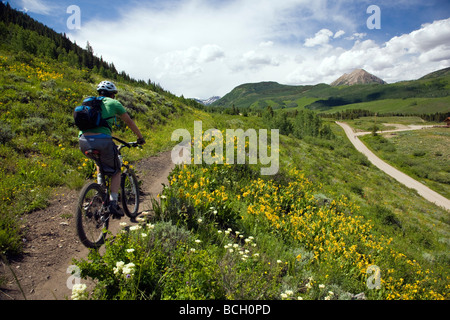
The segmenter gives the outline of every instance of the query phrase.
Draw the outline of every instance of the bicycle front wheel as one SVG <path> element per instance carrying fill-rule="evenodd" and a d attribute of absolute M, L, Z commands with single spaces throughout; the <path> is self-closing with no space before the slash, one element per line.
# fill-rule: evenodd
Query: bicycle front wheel
<path fill-rule="evenodd" d="M 104 243 L 106 236 L 109 223 L 109 216 L 104 209 L 103 204 L 105 197 L 105 193 L 100 185 L 96 183 L 89 183 L 81 190 L 76 213 L 76 230 L 81 241 L 87 248 L 99 248 Z"/>
<path fill-rule="evenodd" d="M 139 201 L 140 194 L 138 181 L 134 171 L 128 169 L 122 173 L 121 180 L 121 201 L 124 211 L 127 216 L 131 218 L 135 218 L 138 214 L 139 206 Z"/>

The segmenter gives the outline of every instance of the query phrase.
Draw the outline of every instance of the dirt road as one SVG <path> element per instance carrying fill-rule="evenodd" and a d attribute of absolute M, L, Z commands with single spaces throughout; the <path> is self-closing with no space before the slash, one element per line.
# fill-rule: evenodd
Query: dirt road
<path fill-rule="evenodd" d="M 406 125 L 396 124 L 398 125 L 392 124 L 394 125 L 398 128 L 396 129 L 380 131 L 382 130 L 376 132 L 379 133 L 389 133 L 406 131 L 423 129 L 426 128 L 431 128 L 435 126 L 431 125 L 412 125 L 404 126 Z M 370 134 L 373 132 L 369 132 L 365 131 L 366 132 L 354 132 L 354 135 L 359 136 Z"/>
<path fill-rule="evenodd" d="M 370 162 L 378 168 L 386 173 L 401 183 L 412 189 L 416 190 L 420 195 L 429 201 L 450 211 L 450 200 L 449 200 L 426 186 L 400 171 L 396 169 L 379 158 L 362 143 L 357 136 L 357 135 L 348 124 L 341 122 L 335 122 L 343 128 L 349 140 L 350 140 L 357 150 L 366 155 Z"/>
<path fill-rule="evenodd" d="M 60 188 L 56 193 L 49 207 L 44 210 L 31 213 L 24 218 L 22 226 L 25 235 L 24 242 L 24 252 L 20 260 L 12 261 L 10 266 L 16 275 L 24 294 L 22 293 L 13 277 L 10 269 L 0 263 L 0 277 L 7 278 L 7 283 L 0 288 L 0 300 L 56 300 L 70 299 L 71 293 L 67 283 L 72 284 L 76 282 L 71 274 L 72 259 L 78 259 L 87 258 L 88 250 L 79 241 L 75 231 L 74 214 L 78 196 L 78 192 Z M 151 199 L 156 197 L 162 190 L 162 184 L 168 184 L 167 178 L 174 166 L 172 161 L 170 152 L 165 152 L 156 156 L 145 159 L 135 164 L 138 173 L 138 177 L 142 182 L 141 190 L 143 191 L 144 200 L 140 205 L 140 212 L 151 210 Z M 119 222 L 132 223 L 129 218 L 125 217 L 120 220 L 111 220 L 110 229 L 114 235 L 119 229 Z M 87 283 L 82 278 L 81 283 Z"/>

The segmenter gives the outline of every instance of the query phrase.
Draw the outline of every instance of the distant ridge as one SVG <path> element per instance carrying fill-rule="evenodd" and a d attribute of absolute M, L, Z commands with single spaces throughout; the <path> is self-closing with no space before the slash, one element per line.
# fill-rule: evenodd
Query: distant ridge
<path fill-rule="evenodd" d="M 431 79 L 445 76 L 450 75 L 450 67 L 433 72 L 432 72 L 426 75 L 419 79 L 420 80 L 427 79 Z"/>
<path fill-rule="evenodd" d="M 208 106 L 220 99 L 222 97 L 216 96 L 212 96 L 214 97 L 211 97 L 207 99 L 193 99 L 196 101 L 204 105 Z"/>
<path fill-rule="evenodd" d="M 363 69 L 357 69 L 352 72 L 353 73 L 343 75 L 333 82 L 332 81 L 331 86 L 334 86 L 349 85 L 349 86 L 357 84 L 370 84 L 375 83 L 382 84 L 386 84 L 386 82 L 379 78 L 369 73 Z"/>

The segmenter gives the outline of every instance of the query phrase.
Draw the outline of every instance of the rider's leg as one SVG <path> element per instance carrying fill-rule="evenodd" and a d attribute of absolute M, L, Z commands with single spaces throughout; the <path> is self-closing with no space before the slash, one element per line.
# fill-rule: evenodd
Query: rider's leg
<path fill-rule="evenodd" d="M 119 188 L 120 188 L 121 173 L 119 170 L 119 172 L 112 176 L 111 179 L 111 184 L 110 188 L 111 196 L 111 200 L 113 200 L 117 201 L 118 197 Z"/>

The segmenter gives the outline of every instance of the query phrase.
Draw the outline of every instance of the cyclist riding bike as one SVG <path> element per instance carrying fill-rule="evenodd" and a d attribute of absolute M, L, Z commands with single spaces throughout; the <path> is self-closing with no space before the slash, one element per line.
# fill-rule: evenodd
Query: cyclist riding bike
<path fill-rule="evenodd" d="M 124 214 L 118 203 L 118 194 L 120 186 L 121 172 L 121 167 L 118 155 L 117 145 L 112 141 L 112 127 L 116 114 L 130 128 L 137 137 L 138 144 L 145 144 L 145 140 L 135 123 L 130 117 L 123 105 L 114 98 L 118 91 L 114 83 L 107 81 L 102 81 L 97 87 L 97 92 L 100 97 L 104 97 L 102 101 L 102 118 L 106 120 L 109 126 L 100 126 L 96 128 L 80 131 L 79 136 L 79 146 L 81 151 L 86 155 L 85 151 L 92 150 L 98 150 L 100 153 L 100 161 L 105 174 L 111 177 L 110 192 L 110 211 L 115 217 L 120 219 Z M 97 179 L 99 184 L 101 184 L 101 179 L 100 170 L 97 166 Z"/>

